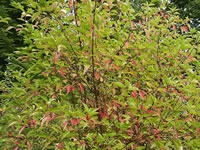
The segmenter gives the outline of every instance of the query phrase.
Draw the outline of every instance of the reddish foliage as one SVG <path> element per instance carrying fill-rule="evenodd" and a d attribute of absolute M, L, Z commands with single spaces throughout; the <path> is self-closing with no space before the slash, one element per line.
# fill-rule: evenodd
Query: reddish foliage
<path fill-rule="evenodd" d="M 135 61 L 133 60 L 130 61 L 136 66 L 137 65 Z"/>
<path fill-rule="evenodd" d="M 72 126 L 69 126 L 68 128 L 69 132 L 72 128 Z"/>
<path fill-rule="evenodd" d="M 52 98 L 55 98 L 56 97 L 56 93 L 55 92 L 52 96 Z"/>
<path fill-rule="evenodd" d="M 95 72 L 95 79 L 98 80 L 100 79 L 100 73 L 99 72 Z"/>
<path fill-rule="evenodd" d="M 107 60 L 106 63 L 106 64 L 110 64 L 111 62 L 111 60 Z"/>
<path fill-rule="evenodd" d="M 90 117 L 88 113 L 86 115 L 86 119 L 89 120 L 90 120 Z"/>
<path fill-rule="evenodd" d="M 145 98 L 144 93 L 144 91 L 140 91 L 139 94 L 142 98 L 143 100 Z"/>
<path fill-rule="evenodd" d="M 71 89 L 71 85 L 66 87 L 67 93 L 68 94 L 69 94 L 72 88 Z"/>
<path fill-rule="evenodd" d="M 137 148 L 137 144 L 134 144 L 133 149 L 136 149 Z"/>
<path fill-rule="evenodd" d="M 119 67 L 117 65 L 113 64 L 111 65 L 117 70 L 119 70 Z"/>
<path fill-rule="evenodd" d="M 172 27 L 173 25 L 173 29 L 175 32 L 176 28 L 176 27 L 173 23 Z"/>
<path fill-rule="evenodd" d="M 36 120 L 29 120 L 28 123 L 30 126 L 31 128 L 34 124 L 35 127 L 37 125 Z"/>
<path fill-rule="evenodd" d="M 145 109 L 144 104 L 143 106 L 142 104 L 140 109 L 146 111 L 146 107 Z"/>
<path fill-rule="evenodd" d="M 58 149 L 64 149 L 64 144 L 63 143 L 59 143 L 58 145 Z"/>
<path fill-rule="evenodd" d="M 153 114 L 155 113 L 151 110 L 147 110 L 146 112 L 152 114 Z"/>
<path fill-rule="evenodd" d="M 18 150 L 18 147 L 16 147 L 12 150 Z"/>
<path fill-rule="evenodd" d="M 66 71 L 65 73 L 66 69 L 67 68 L 61 68 L 61 69 L 57 71 L 64 79 L 65 77 Z"/>
<path fill-rule="evenodd" d="M 160 134 L 157 135 L 157 139 L 159 142 L 160 138 Z"/>
<path fill-rule="evenodd" d="M 84 87 L 82 83 L 77 84 L 79 85 L 81 93 L 82 92 L 84 92 Z"/>
<path fill-rule="evenodd" d="M 18 146 L 20 144 L 17 140 L 16 143 Z"/>
<path fill-rule="evenodd" d="M 137 98 L 137 95 L 135 91 L 134 91 L 131 93 L 132 97 Z"/>
<path fill-rule="evenodd" d="M 64 131 L 68 123 L 68 122 L 65 121 L 64 123 L 63 130 Z"/>
<path fill-rule="evenodd" d="M 99 111 L 99 115 L 101 119 L 102 119 L 108 116 L 107 108 L 105 106 L 104 108 L 100 108 Z"/>
<path fill-rule="evenodd" d="M 183 26 L 183 31 L 188 32 L 188 28 L 185 24 L 185 26 Z"/>
<path fill-rule="evenodd" d="M 118 118 L 118 119 L 122 124 L 125 120 L 124 121 L 120 115 Z"/>
<path fill-rule="evenodd" d="M 72 119 L 71 122 L 72 125 L 75 125 L 80 124 L 80 120 L 78 119 Z"/>
<path fill-rule="evenodd" d="M 25 125 L 23 126 L 19 129 L 18 135 L 20 135 L 23 130 L 26 126 Z"/>

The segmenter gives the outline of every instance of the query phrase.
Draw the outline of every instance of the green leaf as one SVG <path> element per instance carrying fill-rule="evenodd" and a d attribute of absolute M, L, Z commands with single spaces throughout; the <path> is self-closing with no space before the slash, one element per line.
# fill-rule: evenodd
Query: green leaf
<path fill-rule="evenodd" d="M 114 82 L 113 85 L 117 87 L 124 88 L 125 88 L 125 85 L 120 82 Z"/>

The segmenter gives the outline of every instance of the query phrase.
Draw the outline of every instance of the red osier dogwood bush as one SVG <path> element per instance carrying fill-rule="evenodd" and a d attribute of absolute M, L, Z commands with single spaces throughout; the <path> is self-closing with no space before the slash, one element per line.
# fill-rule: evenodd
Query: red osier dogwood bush
<path fill-rule="evenodd" d="M 85 0 L 81 2 L 73 1 L 55 0 L 36 2 L 28 0 L 27 7 L 20 18 L 25 20 L 25 24 L 21 25 L 19 33 L 24 35 L 26 47 L 21 48 L 13 59 L 16 63 L 11 63 L 8 68 L 9 77 L 11 85 L 6 82 L 2 82 L 1 87 L 4 92 L 1 96 L 2 101 L 6 101 L 1 108 L 0 143 L 1 149 L 20 149 L 37 150 L 44 149 L 89 150 L 162 149 L 200 149 L 200 133 L 199 112 L 200 108 L 199 89 L 199 77 L 197 73 L 200 64 L 194 57 L 199 46 L 192 44 L 196 34 L 192 34 L 186 21 L 180 19 L 173 10 L 169 11 L 160 10 L 148 5 L 144 7 L 142 13 L 136 13 L 128 2 L 110 0 L 101 2 Z M 22 10 L 22 6 L 16 5 Z"/>

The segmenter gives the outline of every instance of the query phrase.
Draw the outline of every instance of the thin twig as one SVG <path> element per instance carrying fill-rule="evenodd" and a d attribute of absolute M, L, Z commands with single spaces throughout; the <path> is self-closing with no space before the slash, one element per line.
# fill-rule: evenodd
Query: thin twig
<path fill-rule="evenodd" d="M 130 35 L 129 33 L 128 37 L 121 46 L 119 50 L 118 50 L 116 54 L 119 55 L 119 52 L 122 51 L 123 48 L 129 40 L 130 39 Z"/>
<path fill-rule="evenodd" d="M 96 0 L 95 1 L 95 6 L 93 12 L 93 18 L 92 33 L 92 44 L 91 48 L 92 56 L 92 67 L 93 81 L 93 86 L 94 90 L 95 100 L 98 108 L 97 90 L 95 79 L 95 70 L 94 55 L 94 40 L 95 28 L 94 30 L 95 20 L 96 10 L 97 4 Z"/>
<path fill-rule="evenodd" d="M 157 62 L 160 72 L 161 70 L 160 61 L 159 57 L 160 43 L 161 29 L 160 29 L 157 43 L 158 47 L 157 48 Z"/>
<path fill-rule="evenodd" d="M 67 36 L 65 31 L 64 28 L 63 24 L 59 22 L 59 21 L 56 17 L 55 19 L 60 26 L 61 28 L 62 33 L 63 31 L 64 36 L 67 40 L 70 46 L 73 53 L 75 54 L 76 58 L 78 58 L 78 57 L 72 46 L 72 44 L 71 44 L 69 39 L 68 36 Z"/>
<path fill-rule="evenodd" d="M 75 0 L 73 0 L 73 6 L 75 18 L 75 23 L 78 28 L 79 26 L 78 27 L 77 17 L 76 8 L 75 4 Z M 79 39 L 79 46 L 81 50 L 83 49 L 82 46 L 82 42 L 80 36 L 78 37 Z M 78 31 L 77 29 L 78 35 L 80 35 L 79 29 Z"/>

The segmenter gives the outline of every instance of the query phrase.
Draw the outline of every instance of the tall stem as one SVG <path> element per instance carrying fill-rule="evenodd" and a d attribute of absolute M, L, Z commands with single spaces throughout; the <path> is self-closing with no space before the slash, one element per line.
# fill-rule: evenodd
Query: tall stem
<path fill-rule="evenodd" d="M 92 44 L 91 48 L 92 56 L 92 73 L 93 79 L 92 77 L 93 81 L 93 86 L 95 98 L 95 101 L 98 108 L 97 90 L 95 79 L 95 70 L 94 55 L 94 44 L 95 36 L 94 38 L 95 32 L 95 27 L 94 29 L 95 24 L 95 20 L 96 10 L 97 4 L 96 0 L 95 1 L 95 6 L 93 12 L 93 18 L 92 33 Z"/>

